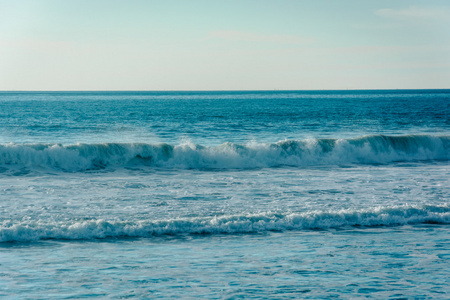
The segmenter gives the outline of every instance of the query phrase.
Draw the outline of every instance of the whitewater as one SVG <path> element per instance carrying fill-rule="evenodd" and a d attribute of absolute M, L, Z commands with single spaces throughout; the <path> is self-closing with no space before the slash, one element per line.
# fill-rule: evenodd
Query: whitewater
<path fill-rule="evenodd" d="M 388 90 L 384 91 L 267 91 L 225 92 L 0 92 L 0 297 L 25 299 L 68 298 L 226 298 L 295 299 L 340 298 L 443 299 L 449 297 L 450 241 L 450 90 Z"/>
<path fill-rule="evenodd" d="M 182 168 L 219 168 L 223 169 L 234 168 L 238 169 L 285 166 L 305 166 L 331 164 L 346 164 L 358 163 L 362 164 L 385 163 L 403 161 L 434 160 L 448 160 L 450 156 L 450 136 L 430 136 L 420 135 L 418 136 L 369 136 L 353 139 L 313 139 L 297 141 L 293 140 L 281 141 L 273 144 L 261 143 L 249 143 L 245 146 L 228 142 L 216 147 L 207 147 L 190 143 L 186 143 L 174 146 L 166 144 L 78 144 L 74 145 L 48 144 L 33 144 L 25 145 L 9 144 L 0 146 L 0 166 L 14 165 L 28 167 L 48 167 L 68 171 L 83 171 L 111 167 L 121 167 L 131 164 L 138 164 L 157 167 Z"/>

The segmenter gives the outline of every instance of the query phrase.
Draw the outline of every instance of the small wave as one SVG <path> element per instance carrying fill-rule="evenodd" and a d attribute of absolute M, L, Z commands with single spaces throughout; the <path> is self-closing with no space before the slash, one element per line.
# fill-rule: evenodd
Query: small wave
<path fill-rule="evenodd" d="M 28 220 L 16 223 L 12 221 L 4 221 L 0 226 L 0 242 L 35 241 L 45 239 L 63 239 L 70 240 L 133 237 L 147 237 L 167 235 L 247 233 L 254 233 L 272 231 L 303 230 L 336 228 L 354 226 L 388 226 L 429 223 L 438 224 L 450 224 L 450 206 L 404 206 L 377 208 L 362 210 L 345 210 L 330 212 L 322 212 L 318 211 L 301 213 L 270 213 L 231 215 L 216 217 L 183 218 L 164 220 L 113 221 L 101 220 L 53 222 L 49 223 L 43 220 L 32 221 Z"/>
<path fill-rule="evenodd" d="M 349 164 L 375 164 L 402 161 L 435 160 L 450 160 L 450 137 L 446 136 L 417 135 L 395 136 L 374 135 L 351 139 L 322 139 L 288 140 L 275 143 L 259 143 L 253 142 L 242 145 L 229 142 L 213 147 L 203 146 L 187 142 L 179 145 L 134 143 L 122 144 L 117 143 L 64 145 L 60 144 L 6 144 L 0 145 L 0 166 L 12 165 L 29 168 L 40 167 L 56 169 L 70 172 L 74 172 L 107 168 L 115 168 L 134 165 L 151 167 L 201 169 L 238 169 L 287 166 L 303 166 Z"/>

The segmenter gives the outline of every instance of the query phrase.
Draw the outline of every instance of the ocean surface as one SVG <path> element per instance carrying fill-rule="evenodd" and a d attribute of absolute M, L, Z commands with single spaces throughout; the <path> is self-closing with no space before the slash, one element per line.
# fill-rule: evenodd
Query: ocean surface
<path fill-rule="evenodd" d="M 378 90 L 371 91 L 127 92 L 0 92 L 0 299 L 132 298 L 235 299 L 450 299 L 450 90 Z"/>

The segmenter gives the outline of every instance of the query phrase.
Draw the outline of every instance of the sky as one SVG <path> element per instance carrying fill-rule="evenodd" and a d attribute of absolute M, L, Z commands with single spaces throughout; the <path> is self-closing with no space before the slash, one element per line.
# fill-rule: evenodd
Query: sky
<path fill-rule="evenodd" d="M 224 0 L 220 1 L 208 0 L 141 0 L 120 1 L 0 0 L 0 90 L 55 90 L 285 90 L 450 88 L 450 0 L 407 1 L 401 0 L 314 0 Z"/>

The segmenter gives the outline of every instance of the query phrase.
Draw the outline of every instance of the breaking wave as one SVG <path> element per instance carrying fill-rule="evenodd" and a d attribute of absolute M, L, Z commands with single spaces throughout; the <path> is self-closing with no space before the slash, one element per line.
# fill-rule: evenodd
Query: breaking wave
<path fill-rule="evenodd" d="M 41 167 L 73 172 L 109 168 L 125 167 L 131 165 L 145 166 L 149 167 L 203 169 L 213 168 L 226 169 L 238 169 L 287 166 L 303 166 L 349 164 L 375 164 L 402 161 L 435 160 L 450 160 L 450 136 L 417 135 L 395 136 L 374 135 L 350 139 L 321 139 L 287 140 L 274 143 L 259 143 L 253 142 L 242 145 L 229 142 L 214 147 L 197 145 L 189 142 L 178 145 L 133 143 L 77 144 L 73 145 L 51 144 L 0 144 L 0 166 Z"/>
<path fill-rule="evenodd" d="M 275 231 L 323 229 L 357 226 L 369 227 L 374 226 L 391 226 L 411 224 L 450 224 L 450 208 L 447 204 L 443 206 L 412 206 L 382 207 L 363 210 L 345 210 L 329 212 L 323 212 L 317 211 L 301 213 L 267 213 L 218 216 L 211 217 L 183 218 L 163 220 L 141 220 L 119 221 L 97 220 L 49 222 L 44 220 L 23 220 L 16 223 L 10 220 L 0 223 L 0 242 L 35 241 L 45 239 L 61 239 L 72 240 L 129 237 L 141 237 L 141 238 L 166 235 L 248 233 Z"/>

